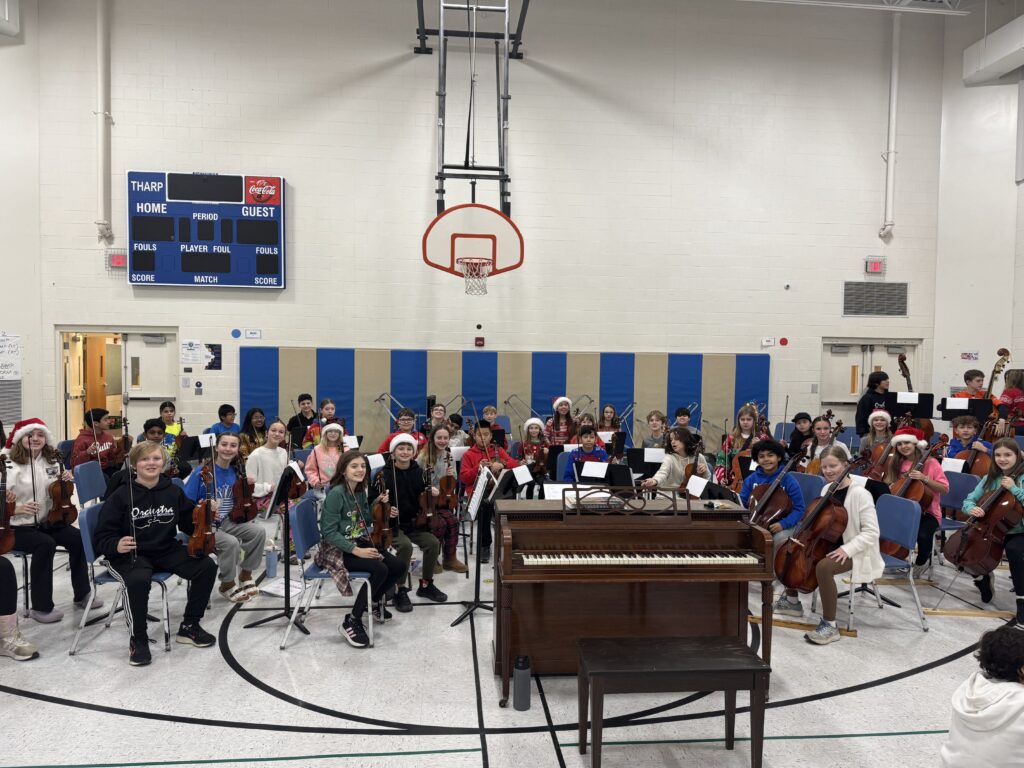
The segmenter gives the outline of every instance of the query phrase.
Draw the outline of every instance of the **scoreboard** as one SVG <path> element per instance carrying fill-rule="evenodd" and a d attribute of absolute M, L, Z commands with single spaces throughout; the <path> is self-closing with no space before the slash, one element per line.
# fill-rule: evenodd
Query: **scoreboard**
<path fill-rule="evenodd" d="M 284 179 L 276 176 L 129 171 L 127 177 L 128 225 L 128 282 L 132 285 L 246 287 L 283 289 L 285 285 Z"/>

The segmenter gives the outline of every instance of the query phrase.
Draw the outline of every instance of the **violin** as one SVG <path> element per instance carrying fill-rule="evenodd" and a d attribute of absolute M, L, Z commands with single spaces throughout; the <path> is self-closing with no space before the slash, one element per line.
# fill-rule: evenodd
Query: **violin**
<path fill-rule="evenodd" d="M 417 514 L 415 518 L 415 526 L 418 528 L 427 528 L 432 524 L 435 507 L 435 498 L 432 492 L 432 487 L 428 485 L 419 495 L 418 502 L 419 504 Z"/>
<path fill-rule="evenodd" d="M 980 436 L 984 440 L 991 442 L 1002 436 L 1003 433 L 998 426 L 999 415 L 998 408 L 993 402 L 991 413 Z M 999 348 L 997 352 L 998 357 L 990 375 L 988 382 L 987 394 L 991 396 L 995 382 L 1010 360 L 1010 351 L 1005 348 Z"/>
<path fill-rule="evenodd" d="M 184 430 L 184 419 L 180 416 L 177 420 L 180 430 L 178 434 L 174 437 L 173 446 L 175 452 L 180 449 L 184 441 L 188 436 Z"/>
<path fill-rule="evenodd" d="M 785 489 L 781 487 L 782 480 L 794 467 L 801 460 L 801 455 L 797 454 L 792 457 L 770 484 L 758 485 L 752 490 L 748 505 L 751 512 L 750 524 L 766 528 L 784 518 L 792 509 L 792 501 Z"/>
<path fill-rule="evenodd" d="M 909 368 L 906 364 L 906 355 L 901 353 L 898 357 L 898 364 L 900 372 L 906 383 L 909 392 L 915 392 L 911 380 Z M 917 428 L 921 429 L 925 436 L 925 440 L 930 440 L 935 431 L 934 426 L 930 419 L 922 418 L 915 421 Z"/>
<path fill-rule="evenodd" d="M 13 549 L 15 537 L 11 521 L 14 514 L 16 503 L 7 500 L 7 464 L 6 457 L 0 456 L 0 557 Z"/>
<path fill-rule="evenodd" d="M 59 477 L 48 487 L 48 492 L 51 498 L 51 506 L 47 521 L 50 526 L 60 524 L 71 525 L 78 519 L 78 509 L 71 501 L 71 497 L 74 492 L 74 482 L 64 480 Z M 58 461 L 60 476 L 66 471 L 62 460 Z"/>
<path fill-rule="evenodd" d="M 121 422 L 121 426 L 123 434 L 118 443 L 120 451 L 122 454 L 126 454 L 132 449 L 133 440 L 128 432 L 129 426 L 129 422 L 126 417 L 122 417 Z"/>
<path fill-rule="evenodd" d="M 909 478 L 910 471 L 920 471 L 927 459 L 936 455 L 942 450 L 948 442 L 948 435 L 943 434 L 936 443 L 917 460 L 912 467 L 908 470 L 908 475 L 891 484 L 892 495 L 919 502 L 922 511 L 931 504 L 934 494 L 922 481 Z M 897 454 L 896 461 L 901 461 Z"/>
<path fill-rule="evenodd" d="M 696 471 L 700 457 L 704 450 L 703 436 L 699 437 L 695 448 L 693 460 L 685 467 L 683 480 L 677 492 L 681 494 L 685 493 L 695 500 L 698 497 L 693 497 L 687 490 L 690 480 Z"/>
<path fill-rule="evenodd" d="M 381 472 L 377 477 L 378 496 L 371 508 L 372 520 L 372 527 L 370 535 L 370 540 L 373 546 L 379 549 L 390 549 L 393 545 L 394 534 L 393 525 L 390 516 L 390 505 L 382 500 L 386 490 Z"/>
<path fill-rule="evenodd" d="M 765 435 L 769 433 L 769 422 L 763 414 L 759 414 L 758 418 L 751 435 L 744 448 L 738 452 L 733 458 L 731 465 L 730 489 L 737 493 L 741 490 L 744 479 L 741 460 L 745 458 L 748 462 L 752 457 L 752 446 L 759 435 Z"/>
<path fill-rule="evenodd" d="M 215 544 L 213 501 L 214 485 L 210 464 L 204 461 L 200 474 L 207 491 L 206 497 L 195 506 L 192 513 L 193 529 L 187 543 L 187 552 L 190 557 L 198 558 L 214 554 Z"/>
<path fill-rule="evenodd" d="M 300 479 L 293 473 L 288 492 L 288 499 L 293 501 L 301 498 L 306 495 L 309 489 L 306 481 Z M 288 435 L 288 446 L 287 451 L 289 458 L 292 454 L 292 438 L 290 432 Z"/>
<path fill-rule="evenodd" d="M 232 490 L 234 505 L 230 515 L 232 522 L 243 523 L 252 521 L 258 515 L 258 510 L 252 495 L 252 486 L 245 473 L 244 462 L 236 459 L 235 466 L 237 477 Z"/>
<path fill-rule="evenodd" d="M 809 460 L 804 471 L 809 474 L 817 475 L 821 475 L 821 461 L 820 457 L 816 457 Z M 842 419 L 836 421 L 836 423 L 825 446 L 826 448 L 834 445 L 837 435 L 845 430 Z"/>
<path fill-rule="evenodd" d="M 457 508 L 458 504 L 457 487 L 457 480 L 452 473 L 452 459 L 450 451 L 446 451 L 446 474 L 440 478 L 439 485 L 440 494 L 435 501 L 436 505 L 441 508 L 453 510 Z"/>
<path fill-rule="evenodd" d="M 983 477 L 987 475 L 991 466 L 992 459 L 990 455 L 974 448 L 958 452 L 953 458 L 964 461 L 963 472 L 974 475 L 978 477 Z M 996 419 L 990 417 L 986 421 L 981 431 L 982 434 L 987 433 L 991 427 L 994 431 Z M 982 438 L 975 437 L 974 443 Z"/>
<path fill-rule="evenodd" d="M 943 550 L 945 558 L 960 570 L 977 577 L 991 573 L 1001 562 L 1004 550 L 1006 533 L 1011 530 L 1024 519 L 1024 510 L 1012 492 L 1000 486 L 984 495 L 977 504 L 985 513 L 983 517 L 972 517 L 965 527 L 955 532 L 947 541 Z M 1009 474 L 1016 482 L 1024 470 L 1024 461 L 1020 461 Z"/>

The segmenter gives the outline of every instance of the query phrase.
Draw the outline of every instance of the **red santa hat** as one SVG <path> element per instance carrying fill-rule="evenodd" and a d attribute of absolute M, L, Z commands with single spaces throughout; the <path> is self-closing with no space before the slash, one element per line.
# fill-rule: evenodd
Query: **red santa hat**
<path fill-rule="evenodd" d="M 417 441 L 409 433 L 403 433 L 393 437 L 389 444 L 389 450 L 392 454 L 398 446 L 402 444 L 409 444 L 415 449 L 417 446 Z"/>
<path fill-rule="evenodd" d="M 553 408 L 557 409 L 560 404 L 564 401 L 571 409 L 572 405 L 572 401 L 568 397 L 563 395 L 553 399 L 552 404 Z"/>
<path fill-rule="evenodd" d="M 897 430 L 890 443 L 895 444 L 907 442 L 912 443 L 916 443 L 917 448 L 924 450 L 928 448 L 928 443 L 922 430 L 912 427 L 905 427 Z"/>
<path fill-rule="evenodd" d="M 891 425 L 892 417 L 890 413 L 884 409 L 880 408 L 875 408 L 868 417 L 868 424 L 870 425 L 873 420 L 877 418 L 883 418 L 886 422 L 887 426 Z"/>
<path fill-rule="evenodd" d="M 535 425 L 539 427 L 543 432 L 544 424 L 539 418 L 533 417 L 528 419 L 524 422 L 523 427 L 524 435 L 528 434 L 529 426 Z"/>
<path fill-rule="evenodd" d="M 5 448 L 9 450 L 24 437 L 35 430 L 39 430 L 45 433 L 47 444 L 52 447 L 56 447 L 54 436 L 46 425 L 41 419 L 35 418 L 31 418 L 16 422 L 12 431 L 8 436 Z"/>

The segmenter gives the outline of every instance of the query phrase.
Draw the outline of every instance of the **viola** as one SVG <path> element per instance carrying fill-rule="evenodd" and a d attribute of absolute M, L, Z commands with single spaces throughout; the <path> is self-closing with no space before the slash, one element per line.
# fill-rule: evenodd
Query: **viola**
<path fill-rule="evenodd" d="M 1006 534 L 1024 519 L 1024 510 L 1012 492 L 1000 486 L 984 494 L 977 504 L 985 513 L 983 517 L 972 517 L 965 527 L 955 532 L 947 541 L 943 550 L 945 558 L 959 569 L 977 577 L 991 573 L 999 564 L 1003 557 Z M 1016 482 L 1024 470 L 1024 460 L 1015 466 L 1009 475 Z"/>
<path fill-rule="evenodd" d="M 231 522 L 240 523 L 250 522 L 257 516 L 258 510 L 252 494 L 253 485 L 249 481 L 245 473 L 244 462 L 236 459 L 235 466 L 237 477 L 232 490 L 234 505 L 230 515 Z"/>
<path fill-rule="evenodd" d="M 452 459 L 450 451 L 446 451 L 446 474 L 440 478 L 439 485 L 440 494 L 435 501 L 436 505 L 441 508 L 452 510 L 456 509 L 458 505 L 457 486 L 457 480 L 451 472 L 452 466 Z"/>
<path fill-rule="evenodd" d="M 908 474 L 912 471 L 920 471 L 929 457 L 933 457 L 943 450 L 949 439 L 947 435 L 943 434 L 932 448 L 925 452 L 908 471 L 907 475 L 891 484 L 892 495 L 912 500 L 917 501 L 923 510 L 931 504 L 933 497 L 932 491 L 928 489 L 922 481 L 911 479 Z M 895 461 L 901 462 L 900 455 L 896 455 Z"/>
<path fill-rule="evenodd" d="M 192 515 L 193 529 L 186 544 L 189 557 L 198 558 L 214 554 L 215 548 L 214 518 L 213 505 L 214 484 L 211 470 L 211 466 L 208 462 L 204 462 L 200 475 L 207 491 L 206 498 L 201 501 L 194 507 Z"/>
<path fill-rule="evenodd" d="M 766 528 L 784 518 L 792 509 L 792 501 L 785 489 L 781 487 L 782 480 L 794 467 L 801 460 L 801 454 L 793 456 L 771 483 L 757 486 L 752 490 L 748 505 L 751 512 L 750 524 Z"/>
<path fill-rule="evenodd" d="M 51 498 L 51 506 L 47 521 L 50 526 L 60 524 L 71 525 L 78 519 L 78 508 L 71 502 L 71 497 L 74 492 L 74 482 L 64 480 L 59 477 L 48 487 L 48 492 Z M 66 471 L 62 459 L 58 463 L 60 476 Z"/>
<path fill-rule="evenodd" d="M 371 508 L 372 524 L 370 539 L 373 546 L 379 549 L 390 549 L 393 545 L 394 532 L 392 520 L 390 516 L 390 505 L 381 500 L 386 490 L 381 472 L 377 477 L 378 496 Z"/>
<path fill-rule="evenodd" d="M 11 520 L 14 514 L 16 503 L 7 500 L 7 464 L 6 457 L 0 456 L 0 556 L 10 552 L 14 546 L 14 530 L 11 524 Z"/>
<path fill-rule="evenodd" d="M 900 372 L 906 383 L 909 392 L 914 392 L 909 368 L 906 364 L 906 355 L 901 353 L 898 357 L 898 365 Z M 925 436 L 925 440 L 930 440 L 935 431 L 934 426 L 929 418 L 916 419 L 916 424 L 917 428 L 921 429 Z"/>

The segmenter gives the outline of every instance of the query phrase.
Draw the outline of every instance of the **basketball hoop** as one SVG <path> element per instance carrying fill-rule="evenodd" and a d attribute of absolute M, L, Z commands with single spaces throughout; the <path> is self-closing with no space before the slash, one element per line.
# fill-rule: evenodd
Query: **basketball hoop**
<path fill-rule="evenodd" d="M 456 263 L 461 270 L 465 278 L 465 294 L 470 295 L 487 295 L 487 278 L 492 269 L 493 263 L 491 259 L 480 257 L 466 257 L 456 259 Z"/>

